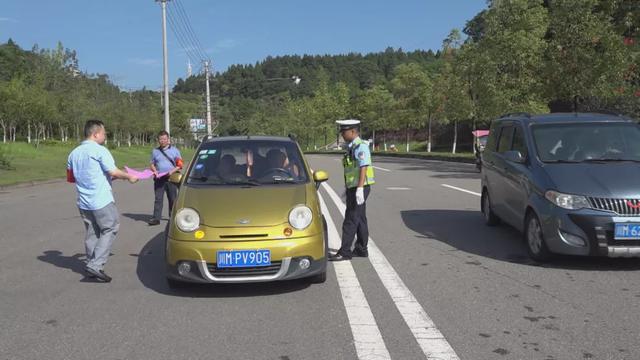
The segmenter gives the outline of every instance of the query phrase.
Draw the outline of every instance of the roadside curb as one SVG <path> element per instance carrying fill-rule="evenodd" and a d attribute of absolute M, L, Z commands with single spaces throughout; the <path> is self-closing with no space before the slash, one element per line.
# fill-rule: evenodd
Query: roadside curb
<path fill-rule="evenodd" d="M 42 185 L 58 183 L 61 183 L 67 181 L 63 178 L 59 179 L 44 180 L 34 181 L 30 181 L 7 185 L 0 185 L 0 191 L 16 189 L 32 187 Z"/>
<path fill-rule="evenodd" d="M 377 156 L 392 157 L 418 159 L 427 160 L 443 161 L 448 162 L 468 163 L 472 164 L 475 163 L 475 158 L 461 157 L 452 157 L 436 155 L 431 155 L 416 153 L 400 153 L 378 152 L 373 152 L 372 155 Z M 344 153 L 340 151 L 305 151 L 304 154 L 323 155 L 341 155 Z"/>

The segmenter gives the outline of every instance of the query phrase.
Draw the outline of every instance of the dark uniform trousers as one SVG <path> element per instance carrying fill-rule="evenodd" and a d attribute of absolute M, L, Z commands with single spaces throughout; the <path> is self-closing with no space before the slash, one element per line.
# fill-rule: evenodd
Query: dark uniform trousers
<path fill-rule="evenodd" d="M 369 235 L 366 213 L 366 201 L 370 193 L 370 186 L 365 184 L 364 189 L 365 204 L 357 205 L 356 196 L 356 192 L 357 188 L 348 188 L 346 194 L 346 201 L 347 199 L 345 216 L 342 228 L 342 244 L 338 253 L 344 256 L 351 256 L 352 254 L 351 247 L 355 236 L 357 236 L 355 247 L 362 250 L 366 250 L 367 248 Z"/>
<path fill-rule="evenodd" d="M 171 211 L 175 200 L 177 196 L 177 186 L 169 181 L 169 176 L 165 176 L 161 178 L 154 179 L 154 187 L 155 197 L 153 217 L 155 219 L 162 220 L 163 198 L 165 191 L 168 199 L 169 211 L 169 216 L 171 215 Z"/>

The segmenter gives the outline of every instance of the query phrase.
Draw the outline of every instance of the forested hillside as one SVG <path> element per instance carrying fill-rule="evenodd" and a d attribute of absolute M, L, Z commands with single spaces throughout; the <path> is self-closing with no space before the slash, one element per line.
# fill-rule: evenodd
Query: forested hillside
<path fill-rule="evenodd" d="M 329 145 L 335 137 L 334 120 L 355 117 L 363 120 L 365 135 L 379 142 L 423 143 L 427 151 L 433 146 L 455 152 L 461 130 L 467 147 L 471 128 L 486 128 L 491 120 L 507 112 L 592 111 L 608 110 L 640 118 L 640 3 L 636 0 L 512 0 L 488 2 L 487 8 L 468 21 L 462 30 L 452 29 L 440 49 L 407 51 L 390 47 L 378 53 L 330 55 L 293 55 L 267 58 L 255 64 L 233 66 L 214 75 L 211 82 L 213 118 L 217 124 L 216 133 L 223 135 L 252 134 L 297 135 L 305 147 Z M 10 40 L 0 47 L 0 127 L 5 141 L 23 140 L 38 141 L 42 139 L 77 140 L 80 125 L 89 117 L 101 118 L 109 124 L 111 141 L 117 144 L 144 143 L 162 126 L 161 94 L 147 90 L 125 92 L 114 85 L 106 75 L 79 72 L 77 53 L 60 45 L 54 50 L 34 48 L 25 51 Z M 173 87 L 171 98 L 172 136 L 188 138 L 188 119 L 204 117 L 204 76 L 199 74 L 186 79 L 179 79 Z"/>

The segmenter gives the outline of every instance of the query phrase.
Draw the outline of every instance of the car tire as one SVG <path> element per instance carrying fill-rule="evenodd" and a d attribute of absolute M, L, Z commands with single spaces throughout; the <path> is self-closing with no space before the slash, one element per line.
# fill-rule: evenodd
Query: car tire
<path fill-rule="evenodd" d="M 167 278 L 166 280 L 168 285 L 170 289 L 182 289 L 188 286 L 188 283 L 176 280 L 171 278 Z"/>
<path fill-rule="evenodd" d="M 540 222 L 535 213 L 531 212 L 526 216 L 524 238 L 528 254 L 530 258 L 538 262 L 547 262 L 551 257 L 551 252 L 548 250 Z"/>
<path fill-rule="evenodd" d="M 500 219 L 492 210 L 490 198 L 488 190 L 484 190 L 482 194 L 481 202 L 483 217 L 484 215 L 485 224 L 489 226 L 495 226 L 500 223 Z"/>
<path fill-rule="evenodd" d="M 326 282 L 327 276 L 327 275 L 326 271 L 325 271 L 321 273 L 313 276 L 309 278 L 309 282 L 313 284 L 320 284 Z"/>

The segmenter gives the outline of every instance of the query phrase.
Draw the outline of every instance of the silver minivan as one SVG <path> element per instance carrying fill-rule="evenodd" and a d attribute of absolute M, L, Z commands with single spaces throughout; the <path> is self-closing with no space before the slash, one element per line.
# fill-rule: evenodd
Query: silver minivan
<path fill-rule="evenodd" d="M 524 113 L 506 115 L 492 122 L 489 139 L 483 154 L 481 208 L 486 224 L 493 225 L 504 222 L 523 232 L 528 253 L 535 261 L 546 261 L 553 254 L 584 255 L 617 257 L 640 257 L 640 126 L 636 120 L 618 115 L 582 113 L 531 115 Z"/>

